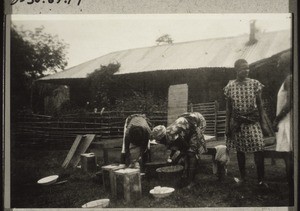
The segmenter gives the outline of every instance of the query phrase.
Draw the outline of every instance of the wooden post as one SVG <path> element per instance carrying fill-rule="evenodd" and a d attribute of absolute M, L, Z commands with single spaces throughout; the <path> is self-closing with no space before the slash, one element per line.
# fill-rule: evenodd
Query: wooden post
<path fill-rule="evenodd" d="M 82 135 L 77 135 L 75 141 L 74 141 L 72 146 L 67 156 L 62 165 L 63 168 L 67 168 L 71 160 L 74 155 L 77 148 L 82 138 Z"/>
<path fill-rule="evenodd" d="M 126 168 L 128 169 L 123 169 L 115 171 L 114 173 L 116 174 L 115 181 L 115 185 L 114 187 L 116 188 L 115 195 L 116 198 L 123 198 L 127 202 L 134 200 L 136 200 L 140 198 L 142 193 L 141 182 L 140 170 L 138 169 L 134 169 Z"/>
<path fill-rule="evenodd" d="M 94 140 L 95 136 L 94 134 L 85 134 L 87 135 L 83 135 L 77 148 L 76 148 L 73 156 L 69 163 L 69 165 L 75 168 L 80 161 L 80 155 L 86 152 L 92 141 Z"/>
<path fill-rule="evenodd" d="M 168 114 L 167 125 L 169 125 L 175 121 L 178 117 L 180 115 L 183 113 L 187 112 L 188 108 L 188 85 L 186 84 L 179 84 L 177 85 L 172 85 L 169 87 L 168 94 Z"/>
<path fill-rule="evenodd" d="M 273 155 L 271 158 L 271 165 L 276 165 L 276 161 Z"/>
<path fill-rule="evenodd" d="M 190 103 L 190 112 L 193 112 L 193 103 Z"/>
<path fill-rule="evenodd" d="M 103 158 L 104 164 L 108 164 L 108 152 L 106 148 L 103 148 Z"/>
<path fill-rule="evenodd" d="M 215 114 L 214 119 L 214 134 L 216 138 L 216 141 L 218 141 L 217 125 L 217 120 L 218 114 L 217 116 L 218 111 L 217 113 L 218 109 L 218 103 L 219 102 L 215 101 L 215 107 L 214 105 L 215 109 L 214 113 L 215 111 L 214 116 Z"/>
<path fill-rule="evenodd" d="M 114 193 L 115 189 L 115 184 L 114 179 L 115 181 L 114 171 L 119 170 L 125 167 L 122 165 L 115 164 L 111 164 L 111 165 L 104 166 L 102 167 L 103 183 L 105 190 L 110 191 L 113 193 Z"/>
<path fill-rule="evenodd" d="M 81 154 L 81 169 L 86 172 L 95 172 L 97 168 L 96 159 L 95 155 L 92 153 L 84 153 L 86 154 Z"/>

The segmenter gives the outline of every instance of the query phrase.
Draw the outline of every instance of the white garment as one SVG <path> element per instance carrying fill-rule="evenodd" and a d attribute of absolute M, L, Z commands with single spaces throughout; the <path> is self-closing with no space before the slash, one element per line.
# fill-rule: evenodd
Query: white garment
<path fill-rule="evenodd" d="M 287 152 L 288 151 L 292 151 L 293 149 L 291 138 L 291 111 L 279 122 L 278 127 L 278 131 L 276 134 L 276 151 L 283 151 Z M 281 86 L 277 96 L 277 110 L 276 114 L 278 115 L 287 101 L 287 92 L 288 91 L 284 90 L 284 82 Z"/>
<path fill-rule="evenodd" d="M 125 121 L 123 133 L 123 137 L 122 148 L 121 153 L 125 153 L 125 140 L 126 130 L 128 122 L 128 116 Z"/>
<path fill-rule="evenodd" d="M 218 171 L 218 167 L 217 162 L 219 162 L 223 167 L 224 165 L 226 170 L 226 166 L 230 161 L 229 153 L 226 146 L 224 145 L 217 145 L 216 147 L 215 145 L 216 152 L 215 156 L 213 160 L 213 172 L 215 175 Z"/>

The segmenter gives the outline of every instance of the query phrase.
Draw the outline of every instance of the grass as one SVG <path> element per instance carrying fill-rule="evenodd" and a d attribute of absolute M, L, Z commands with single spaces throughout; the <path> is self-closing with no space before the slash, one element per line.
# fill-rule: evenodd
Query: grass
<path fill-rule="evenodd" d="M 155 199 L 149 194 L 149 190 L 155 186 L 160 184 L 159 181 L 152 179 L 142 179 L 142 199 L 132 202 L 126 204 L 123 200 L 112 200 L 109 207 L 116 208 L 126 207 L 145 208 L 149 207 L 154 208 L 175 208 L 198 207 L 235 207 L 288 206 L 289 196 L 289 188 L 285 178 L 285 169 L 283 160 L 276 160 L 276 165 L 271 165 L 271 159 L 265 159 L 265 174 L 266 180 L 270 187 L 268 190 L 260 188 L 256 186 L 256 170 L 251 153 L 247 157 L 247 181 L 245 185 L 240 187 L 235 187 L 233 177 L 239 175 L 235 154 L 232 154 L 230 163 L 228 167 L 228 174 L 224 181 L 220 182 L 217 179 L 212 173 L 211 158 L 208 156 L 203 156 L 198 168 L 198 173 L 196 177 L 197 185 L 190 190 L 183 188 L 178 189 L 169 197 L 162 199 Z M 80 207 L 84 204 L 90 201 L 103 198 L 111 198 L 110 194 L 104 190 L 101 179 L 94 174 L 84 173 L 79 169 L 70 169 L 63 172 L 70 175 L 67 183 L 59 185 L 47 186 L 42 186 L 35 184 L 39 179 L 43 177 L 62 172 L 60 167 L 69 150 L 36 150 L 25 148 L 12 150 L 11 157 L 11 208 L 73 208 Z"/>

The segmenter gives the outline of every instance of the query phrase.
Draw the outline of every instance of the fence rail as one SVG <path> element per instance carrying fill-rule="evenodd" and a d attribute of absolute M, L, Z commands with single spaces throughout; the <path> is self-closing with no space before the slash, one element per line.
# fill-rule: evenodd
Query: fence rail
<path fill-rule="evenodd" d="M 92 113 L 80 114 L 66 115 L 55 118 L 54 117 L 33 115 L 18 115 L 16 120 L 12 126 L 12 132 L 18 145 L 27 145 L 27 146 L 48 144 L 58 146 L 70 146 L 77 135 L 84 134 L 95 134 L 97 138 L 106 139 L 121 138 L 123 135 L 124 122 L 128 115 L 142 112 L 138 111 L 126 111 L 120 112 L 106 111 L 100 115 L 100 113 Z M 166 125 L 167 121 L 167 112 L 153 112 L 146 116 L 150 119 L 154 126 L 160 124 Z"/>
<path fill-rule="evenodd" d="M 56 118 L 48 116 L 31 115 L 19 115 L 17 119 L 12 126 L 12 132 L 18 145 L 37 146 L 41 146 L 45 145 L 53 147 L 53 146 L 62 147 L 70 147 L 77 135 L 88 134 L 95 134 L 97 139 L 108 139 L 121 138 L 123 135 L 124 122 L 128 115 L 142 112 L 138 111 L 126 111 L 122 112 L 106 111 L 101 115 L 98 113 L 92 113 L 72 115 L 66 115 Z M 213 112 L 210 108 L 208 113 L 200 110 L 207 121 L 207 134 L 220 136 L 224 134 L 225 129 L 225 112 L 217 111 L 217 106 Z M 167 112 L 153 112 L 147 116 L 153 125 L 154 126 L 161 124 L 167 125 Z M 211 104 L 205 104 L 205 106 L 200 108 L 202 109 Z M 195 111 L 199 108 L 195 107 Z"/>

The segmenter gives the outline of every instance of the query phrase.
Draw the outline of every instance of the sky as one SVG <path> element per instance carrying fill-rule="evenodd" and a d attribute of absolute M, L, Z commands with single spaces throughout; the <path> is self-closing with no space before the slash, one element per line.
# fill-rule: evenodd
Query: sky
<path fill-rule="evenodd" d="M 67 53 L 68 63 L 66 69 L 71 67 L 112 52 L 134 48 L 147 47 L 156 45 L 155 40 L 162 35 L 169 34 L 175 43 L 222 37 L 231 37 L 249 33 L 251 20 L 256 20 L 256 26 L 261 32 L 265 32 L 291 29 L 291 14 L 173 14 L 121 15 L 63 15 L 12 15 L 12 23 L 18 26 L 23 26 L 24 29 L 31 30 L 41 26 L 45 27 L 44 31 L 51 34 L 56 35 L 70 45 Z"/>

